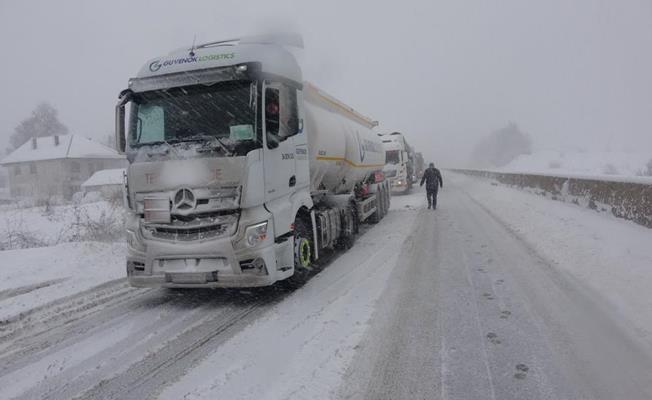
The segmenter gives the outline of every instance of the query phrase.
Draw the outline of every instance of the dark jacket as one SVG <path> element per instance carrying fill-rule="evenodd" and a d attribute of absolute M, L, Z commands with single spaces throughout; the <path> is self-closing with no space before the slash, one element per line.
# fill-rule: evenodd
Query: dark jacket
<path fill-rule="evenodd" d="M 432 167 L 428 167 L 424 172 L 421 181 L 420 186 L 423 186 L 424 182 L 426 183 L 426 191 L 438 191 L 439 187 L 443 187 L 443 181 L 442 176 L 440 172 L 437 168 Z"/>

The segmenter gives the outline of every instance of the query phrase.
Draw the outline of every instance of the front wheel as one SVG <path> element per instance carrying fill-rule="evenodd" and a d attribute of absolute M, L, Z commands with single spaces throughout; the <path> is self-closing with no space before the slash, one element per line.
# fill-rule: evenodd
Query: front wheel
<path fill-rule="evenodd" d="M 309 222 L 296 218 L 294 226 L 294 271 L 293 275 L 286 279 L 283 284 L 287 289 L 292 290 L 296 289 L 306 283 L 311 273 L 313 260 L 312 247 L 312 233 Z"/>
<path fill-rule="evenodd" d="M 294 246 L 294 258 L 295 272 L 297 269 L 306 270 L 311 269 L 312 263 L 312 246 L 311 239 L 312 237 L 310 227 L 307 223 L 302 220 L 297 220 L 295 223 Z"/>

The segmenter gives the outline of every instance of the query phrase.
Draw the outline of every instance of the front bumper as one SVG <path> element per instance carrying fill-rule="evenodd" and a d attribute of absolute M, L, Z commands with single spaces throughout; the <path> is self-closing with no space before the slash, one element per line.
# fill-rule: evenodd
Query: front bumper
<path fill-rule="evenodd" d="M 279 244 L 272 242 L 252 249 L 234 250 L 230 236 L 196 243 L 186 242 L 178 243 L 153 240 L 145 240 L 146 252 L 142 253 L 129 249 L 127 257 L 127 274 L 130 285 L 137 287 L 198 288 L 227 288 L 268 286 L 293 274 L 293 267 L 286 262 L 279 264 L 279 254 L 286 260 L 292 249 L 291 239 Z M 259 267 L 264 262 L 264 268 L 248 268 L 255 259 Z"/>
<path fill-rule="evenodd" d="M 390 188 L 392 192 L 396 192 L 405 191 L 409 189 L 409 185 L 406 179 L 394 179 L 394 180 L 390 180 Z"/>

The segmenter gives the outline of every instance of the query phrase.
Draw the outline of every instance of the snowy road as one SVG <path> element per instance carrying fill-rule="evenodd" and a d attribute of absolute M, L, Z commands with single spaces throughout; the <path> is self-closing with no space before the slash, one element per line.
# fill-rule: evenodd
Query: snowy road
<path fill-rule="evenodd" d="M 100 290 L 41 309 L 12 333 L 0 338 L 0 398 L 97 399 L 332 398 L 385 399 L 652 399 L 652 375 L 650 298 L 642 295 L 651 282 L 642 267 L 649 264 L 648 230 L 575 207 L 459 177 L 450 177 L 441 196 L 438 211 L 424 210 L 424 193 L 393 197 L 392 212 L 380 223 L 368 229 L 351 250 L 330 260 L 327 266 L 304 286 L 293 291 L 277 288 L 249 291 L 194 291 L 132 290 L 122 281 L 109 282 Z M 616 266 L 609 256 L 626 252 L 629 256 Z M 620 243 L 612 235 L 633 235 L 637 240 Z M 570 240 L 585 230 L 592 241 Z M 597 279 L 624 266 L 617 278 Z M 562 231 L 559 220 L 569 223 Z M 583 253 L 583 264 L 574 259 Z M 568 248 L 554 243 L 561 239 Z"/>
<path fill-rule="evenodd" d="M 652 358 L 649 344 L 633 334 L 632 324 L 621 317 L 602 297 L 571 275 L 560 271 L 532 248 L 515 232 L 459 186 L 454 185 L 442 195 L 440 208 L 434 213 L 421 209 L 415 238 L 420 238 L 405 250 L 405 268 L 395 268 L 392 278 L 396 283 L 388 288 L 377 308 L 376 316 L 347 375 L 340 394 L 343 398 L 388 399 L 652 399 Z M 553 207 L 570 207 L 543 199 Z"/>

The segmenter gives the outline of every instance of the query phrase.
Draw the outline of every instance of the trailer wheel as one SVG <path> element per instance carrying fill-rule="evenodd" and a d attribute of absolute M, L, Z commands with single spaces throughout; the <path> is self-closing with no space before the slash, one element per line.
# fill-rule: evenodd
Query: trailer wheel
<path fill-rule="evenodd" d="M 385 198 L 384 191 L 382 187 L 379 187 L 377 194 L 378 194 L 378 207 L 380 211 L 380 216 L 379 214 L 380 219 L 384 218 L 385 214 Z"/>
<path fill-rule="evenodd" d="M 347 225 L 338 239 L 335 245 L 337 249 L 343 250 L 347 250 L 351 248 L 354 244 L 356 231 L 357 227 L 357 218 L 353 210 L 349 207 L 346 211 L 346 215 L 343 222 L 343 227 L 345 224 Z"/>
<path fill-rule="evenodd" d="M 392 192 L 389 188 L 389 186 L 387 187 L 385 187 L 385 200 L 387 200 L 387 211 L 389 214 L 389 208 L 391 207 L 392 203 Z"/>
<path fill-rule="evenodd" d="M 382 217 L 382 213 L 381 209 L 382 205 L 381 198 L 381 194 L 380 192 L 376 192 L 375 197 L 376 195 L 376 208 L 373 214 L 368 219 L 371 224 L 375 224 L 379 222 L 380 221 Z"/>
<path fill-rule="evenodd" d="M 386 214 L 388 213 L 391 205 L 391 191 L 388 186 L 385 189 L 385 197 L 386 203 L 385 201 L 386 207 Z"/>
<path fill-rule="evenodd" d="M 386 216 L 389 210 L 389 199 L 388 192 L 384 187 L 381 189 L 381 193 L 383 208 L 383 219 L 385 215 Z"/>

